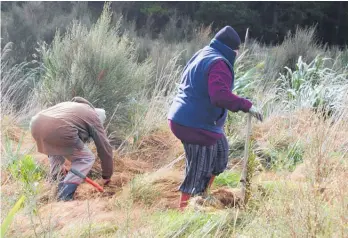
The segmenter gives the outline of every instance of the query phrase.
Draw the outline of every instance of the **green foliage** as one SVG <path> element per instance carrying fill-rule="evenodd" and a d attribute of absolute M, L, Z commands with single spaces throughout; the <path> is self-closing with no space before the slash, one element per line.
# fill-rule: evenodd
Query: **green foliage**
<path fill-rule="evenodd" d="M 148 83 L 152 76 L 153 72 L 153 65 L 149 62 L 137 63 L 134 45 L 126 36 L 118 36 L 119 25 L 111 27 L 111 14 L 109 5 L 106 5 L 102 14 L 97 23 L 89 29 L 76 21 L 62 37 L 58 31 L 50 48 L 43 46 L 41 50 L 45 71 L 39 93 L 42 102 L 48 105 L 53 105 L 60 102 L 70 100 L 75 96 L 83 96 L 97 107 L 103 107 L 107 111 L 108 115 L 112 114 L 117 104 L 119 104 L 119 109 L 117 115 L 119 126 L 126 123 L 129 120 L 123 116 L 127 113 L 126 103 L 133 97 L 136 97 L 138 91 Z"/>
<path fill-rule="evenodd" d="M 140 11 L 148 15 L 158 14 L 163 15 L 168 13 L 168 9 L 164 8 L 160 3 L 154 2 L 147 6 L 143 7 Z"/>
<path fill-rule="evenodd" d="M 279 75 L 283 70 L 284 66 L 294 69 L 296 65 L 298 58 L 301 57 L 306 61 L 310 61 L 314 60 L 316 56 L 323 52 L 323 48 L 318 42 L 316 38 L 316 28 L 312 27 L 302 28 L 298 27 L 295 32 L 289 32 L 285 39 L 280 45 L 276 46 L 270 50 L 266 59 L 265 64 L 264 72 L 265 78 L 267 82 L 271 81 Z"/>
<path fill-rule="evenodd" d="M 264 153 L 264 157 L 267 157 L 267 161 L 266 166 L 274 170 L 282 170 L 293 171 L 296 167 L 299 164 L 303 162 L 304 149 L 301 143 L 297 141 L 297 143 L 287 145 L 284 147 L 279 147 L 275 146 L 267 148 L 263 153 Z"/>
<path fill-rule="evenodd" d="M 237 187 L 240 181 L 240 172 L 230 171 L 225 171 L 215 178 L 213 185 L 215 187 L 228 186 L 233 188 Z"/>
<path fill-rule="evenodd" d="M 261 72 L 264 66 L 263 62 L 258 63 L 255 67 L 250 67 L 241 75 L 239 71 L 241 70 L 241 64 L 243 64 L 243 59 L 238 59 L 236 63 L 236 79 L 234 85 L 234 90 L 233 90 L 237 95 L 241 95 L 251 97 L 252 93 L 255 88 L 255 86 L 261 78 L 262 76 Z M 241 63 L 238 62 L 241 61 Z"/>
<path fill-rule="evenodd" d="M 282 85 L 284 89 L 287 89 L 288 97 L 289 101 L 295 99 L 301 92 L 301 90 L 305 89 L 307 85 L 314 87 L 318 86 L 320 80 L 320 76 L 321 76 L 319 71 L 322 67 L 325 60 L 328 60 L 317 56 L 310 64 L 304 63 L 301 56 L 300 56 L 296 65 L 295 71 L 293 71 L 288 67 L 286 65 L 287 74 L 286 76 L 281 73 L 279 81 L 284 84 L 285 82 L 289 85 Z"/>
<path fill-rule="evenodd" d="M 4 144 L 3 142 L 2 155 L 1 153 L 2 158 L 1 169 L 8 169 L 13 163 L 17 163 L 24 155 L 30 153 L 32 149 L 24 149 L 22 148 L 24 137 L 24 133 L 20 134 L 20 137 L 18 142 L 11 140 L 6 129 L 10 130 L 13 128 L 5 128 L 8 126 L 4 124 L 9 122 L 6 121 L 13 119 L 3 115 L 2 120 L 2 132 L 4 136 L 3 139 Z"/>
<path fill-rule="evenodd" d="M 159 36 L 159 38 L 163 38 L 163 40 L 167 43 L 179 43 L 183 41 L 184 39 L 188 41 L 190 41 L 195 37 L 196 33 L 196 29 L 198 28 L 198 24 L 192 21 L 190 18 L 182 16 L 177 16 L 179 15 L 175 14 L 170 17 L 168 22 L 164 28 L 161 32 Z"/>
<path fill-rule="evenodd" d="M 343 101 L 347 88 L 346 84 L 347 76 L 347 69 L 343 69 L 343 73 L 339 73 L 332 69 L 325 67 L 325 63 L 332 60 L 331 59 L 318 56 L 309 64 L 303 62 L 302 57 L 299 57 L 295 70 L 291 70 L 289 67 L 285 67 L 287 71 L 287 75 L 281 74 L 278 80 L 280 87 L 278 91 L 279 96 L 289 108 L 307 107 L 322 108 L 327 110 L 343 108 L 344 103 Z"/>
<path fill-rule="evenodd" d="M 112 224 L 102 224 L 96 223 L 98 224 L 89 224 L 82 227 L 80 228 L 79 226 L 77 229 L 75 226 L 73 230 L 69 235 L 77 234 L 75 235 L 82 238 L 87 237 L 91 237 L 91 235 L 95 237 L 106 237 L 104 236 L 115 234 L 116 231 L 117 233 L 118 228 L 116 225 Z"/>
<path fill-rule="evenodd" d="M 14 42 L 14 48 L 13 57 L 10 63 L 20 63 L 23 61 L 29 61 L 31 60 L 38 42 L 44 41 L 51 43 L 52 40 L 57 29 L 64 31 L 67 26 L 76 18 L 85 24 L 90 25 L 92 20 L 89 14 L 87 3 L 79 2 L 80 3 L 68 2 L 63 3 L 57 2 L 26 2 L 22 4 L 10 3 L 6 11 L 1 10 L 1 24 L 2 46 L 8 42 Z"/>
<path fill-rule="evenodd" d="M 11 209 L 3 221 L 0 228 L 1 232 L 1 237 L 3 237 L 4 238 L 14 218 L 14 217 L 19 210 L 20 210 L 24 203 L 26 198 L 24 195 L 22 195 Z"/>
<path fill-rule="evenodd" d="M 347 14 L 343 14 L 348 6 L 345 2 L 318 3 L 310 2 L 299 2 L 293 3 L 279 2 L 148 2 L 116 2 L 112 4 L 114 11 L 123 13 L 128 21 L 136 23 L 135 28 L 138 33 L 142 32 L 142 36 L 158 37 L 162 35 L 175 37 L 165 37 L 170 43 L 174 39 L 186 39 L 187 33 L 201 24 L 209 25 L 213 23 L 214 31 L 226 25 L 232 25 L 243 36 L 246 29 L 250 27 L 251 37 L 268 43 L 279 43 L 285 39 L 289 29 L 293 31 L 298 26 L 306 26 L 318 24 L 318 37 L 326 42 L 343 45 L 347 42 L 348 34 L 343 30 L 347 28 Z M 73 20 L 78 20 L 88 28 L 95 22 L 94 15 L 99 15 L 100 11 L 104 2 L 48 2 L 22 2 L 16 3 L 2 2 L 2 10 L 1 33 L 5 43 L 11 41 L 15 43 L 16 50 L 14 59 L 16 63 L 31 59 L 38 42 L 44 41 L 49 44 L 52 42 L 56 29 L 64 32 Z M 181 20 L 173 21 L 176 16 L 180 16 Z M 177 34 L 171 30 L 167 28 L 176 29 Z M 333 30 L 332 22 L 336 22 Z"/>
<path fill-rule="evenodd" d="M 255 10 L 250 8 L 248 2 L 210 2 L 202 2 L 198 10 L 195 14 L 195 19 L 196 17 L 199 22 L 203 22 L 207 25 L 213 22 L 215 23 L 215 26 L 223 27 L 225 25 L 231 24 L 237 31 L 241 33 L 245 31 L 247 27 L 257 24 L 260 20 L 259 19 L 259 13 Z"/>
<path fill-rule="evenodd" d="M 37 164 L 32 156 L 28 155 L 26 155 L 15 161 L 9 166 L 9 170 L 14 179 L 18 180 L 23 186 L 24 189 L 29 192 L 34 194 L 38 192 L 37 191 L 38 182 L 44 178 L 46 174 L 45 173 L 44 169 Z"/>

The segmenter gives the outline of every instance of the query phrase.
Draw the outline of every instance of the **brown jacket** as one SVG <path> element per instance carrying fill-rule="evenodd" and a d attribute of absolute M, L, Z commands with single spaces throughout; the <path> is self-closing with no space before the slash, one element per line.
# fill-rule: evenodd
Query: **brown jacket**
<path fill-rule="evenodd" d="M 38 152 L 50 155 L 60 155 L 64 156 L 71 155 L 75 149 L 81 150 L 90 137 L 92 138 L 97 148 L 98 155 L 101 160 L 102 173 L 103 177 L 111 177 L 113 170 L 113 155 L 112 148 L 109 142 L 106 134 L 97 114 L 88 101 L 82 98 L 69 102 L 63 102 L 40 112 L 32 118 L 31 125 L 31 132 L 37 144 Z"/>

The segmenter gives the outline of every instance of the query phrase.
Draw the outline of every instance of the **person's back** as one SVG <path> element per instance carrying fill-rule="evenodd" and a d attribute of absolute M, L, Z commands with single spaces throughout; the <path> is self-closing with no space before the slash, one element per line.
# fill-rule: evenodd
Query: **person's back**
<path fill-rule="evenodd" d="M 90 129 L 101 125 L 100 121 L 94 109 L 87 104 L 74 102 L 63 102 L 39 112 L 37 115 L 33 117 L 31 124 L 31 128 L 33 136 L 38 142 L 38 151 L 47 154 L 55 154 L 66 155 L 71 154 L 71 150 L 74 148 L 82 148 L 84 143 L 90 138 Z"/>
<path fill-rule="evenodd" d="M 222 133 L 222 127 L 227 113 L 226 109 L 217 106 L 211 103 L 208 87 L 208 73 L 213 64 L 221 60 L 228 66 L 229 70 L 233 72 L 233 64 L 235 57 L 235 55 L 225 53 L 229 50 L 233 51 L 220 42 L 216 41 L 214 43 L 205 47 L 195 54 L 185 67 L 177 95 L 174 99 L 169 112 L 168 118 L 173 121 L 178 123 L 184 126 L 201 129 L 217 133 Z M 228 88 L 231 92 L 232 87 Z"/>
<path fill-rule="evenodd" d="M 97 148 L 99 158 L 101 158 L 102 176 L 105 180 L 109 180 L 113 172 L 113 163 L 112 159 L 113 155 L 112 148 L 108 140 L 103 127 L 103 122 L 105 119 L 105 111 L 102 109 L 95 109 L 86 99 L 79 98 L 73 102 L 63 102 L 42 111 L 33 117 L 31 123 L 31 129 L 32 135 L 36 141 L 38 150 L 40 152 L 48 155 L 51 166 L 51 177 L 55 180 L 62 171 L 65 158 L 71 161 L 73 167 L 86 176 L 92 167 L 95 160 L 94 156 L 85 143 L 92 138 Z M 69 172 L 65 177 L 63 182 L 59 183 L 59 200 L 71 200 L 78 184 L 82 183 L 82 179 Z"/>

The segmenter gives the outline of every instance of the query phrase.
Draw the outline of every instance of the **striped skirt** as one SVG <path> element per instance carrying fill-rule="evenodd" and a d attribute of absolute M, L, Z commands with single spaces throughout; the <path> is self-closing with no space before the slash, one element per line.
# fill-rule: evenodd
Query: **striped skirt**
<path fill-rule="evenodd" d="M 185 178 L 179 189 L 182 192 L 194 195 L 202 193 L 206 190 L 207 186 L 212 175 L 218 175 L 226 169 L 228 161 L 228 144 L 227 140 L 224 135 L 222 138 L 218 140 L 216 144 L 211 146 L 204 146 L 192 144 L 188 144 L 183 142 L 184 147 L 186 156 L 186 169 Z"/>

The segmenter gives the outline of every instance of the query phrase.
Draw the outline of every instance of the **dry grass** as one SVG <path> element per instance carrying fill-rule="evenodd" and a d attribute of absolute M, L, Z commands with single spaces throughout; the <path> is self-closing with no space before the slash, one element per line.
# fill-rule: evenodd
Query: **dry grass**
<path fill-rule="evenodd" d="M 300 140 L 305 149 L 304 162 L 293 172 L 263 172 L 255 178 L 250 205 L 243 212 L 238 209 L 238 189 L 222 188 L 213 191 L 209 200 L 198 197 L 192 200 L 188 211 L 184 213 L 192 218 L 196 228 L 192 232 L 196 233 L 203 227 L 209 227 L 210 220 L 199 222 L 193 218 L 198 215 L 190 212 L 197 210 L 202 214 L 214 214 L 214 223 L 219 221 L 227 214 L 218 212 L 229 207 L 236 207 L 230 215 L 234 216 L 231 224 L 224 222 L 221 226 L 229 226 L 228 230 L 215 230 L 211 227 L 219 238 L 232 233 L 253 237 L 301 237 L 305 236 L 318 237 L 342 237 L 346 234 L 347 192 L 347 185 L 345 181 L 348 175 L 347 150 L 348 141 L 345 133 L 348 129 L 346 117 L 333 123 L 328 120 L 324 120 L 309 111 L 299 111 L 289 117 L 276 116 L 268 118 L 265 122 L 254 127 L 253 139 L 261 144 L 270 141 L 278 142 L 279 146 Z M 110 186 L 105 188 L 105 193 L 101 194 L 88 184 L 82 184 L 77 191 L 76 201 L 65 203 L 57 203 L 47 198 L 40 205 L 32 223 L 27 219 L 31 216 L 24 212 L 18 216 L 11 234 L 18 238 L 19 234 L 33 235 L 34 227 L 37 234 L 47 234 L 65 235 L 70 233 L 79 236 L 86 236 L 93 233 L 94 237 L 121 236 L 131 236 L 152 237 L 159 232 L 153 224 L 154 214 L 160 212 L 161 216 L 172 216 L 165 210 L 176 208 L 179 197 L 178 187 L 183 179 L 183 170 L 170 166 L 162 166 L 169 161 L 164 160 L 158 163 L 152 163 L 154 158 L 161 158 L 165 155 L 175 154 L 179 147 L 169 133 L 161 130 L 140 140 L 138 146 L 137 156 L 133 157 L 136 153 L 125 156 L 115 152 L 115 171 Z M 183 225 L 177 226 L 173 223 L 171 229 L 183 229 Z M 43 191 L 50 192 L 52 188 L 46 187 Z M 121 222 L 122 218 L 127 224 Z M 77 228 L 73 232 L 72 227 Z M 99 167 L 97 163 L 95 169 Z"/>
<path fill-rule="evenodd" d="M 277 182 L 280 186 L 273 190 L 271 195 L 266 201 L 262 202 L 258 210 L 253 213 L 241 232 L 243 234 L 254 237 L 270 237 L 274 236 L 281 237 L 344 237 L 347 231 L 345 216 L 348 212 L 346 204 L 348 195 L 346 182 L 348 169 L 347 158 L 347 139 L 345 135 L 348 128 L 347 118 L 345 117 L 333 124 L 330 120 L 324 120 L 318 117 L 307 117 L 306 114 L 300 114 L 295 117 L 303 120 L 296 120 L 303 123 L 294 123 L 288 129 L 289 123 L 284 123 L 279 129 L 273 129 L 281 124 L 276 122 L 269 129 L 279 134 L 282 130 L 296 131 L 297 139 L 301 139 L 305 146 L 304 163 L 288 177 L 285 177 Z M 310 125 L 301 127 L 300 124 L 303 124 L 305 118 L 311 118 Z"/>
<path fill-rule="evenodd" d="M 180 141 L 166 128 L 165 130 L 159 130 L 141 139 L 135 146 L 135 152 L 130 154 L 131 158 L 136 159 L 140 159 L 147 162 L 151 166 L 157 169 L 171 162 L 180 155 L 183 151 L 183 149 Z"/>

